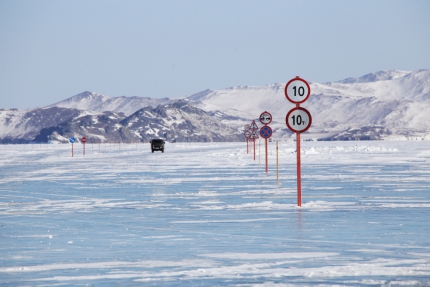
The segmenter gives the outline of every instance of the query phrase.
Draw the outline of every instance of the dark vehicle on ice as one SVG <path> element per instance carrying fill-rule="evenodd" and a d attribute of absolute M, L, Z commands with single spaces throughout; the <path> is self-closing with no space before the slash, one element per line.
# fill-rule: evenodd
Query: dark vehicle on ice
<path fill-rule="evenodd" d="M 151 149 L 153 154 L 155 150 L 160 150 L 163 154 L 164 152 L 164 147 L 165 141 L 161 139 L 153 139 L 149 142 L 151 143 Z"/>

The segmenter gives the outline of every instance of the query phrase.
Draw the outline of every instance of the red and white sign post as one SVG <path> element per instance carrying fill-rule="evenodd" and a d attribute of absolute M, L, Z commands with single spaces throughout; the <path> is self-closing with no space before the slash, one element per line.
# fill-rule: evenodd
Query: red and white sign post
<path fill-rule="evenodd" d="M 251 134 L 249 130 L 247 130 L 246 132 L 245 130 L 244 136 L 245 134 L 247 145 L 247 154 L 249 154 L 249 146 L 248 148 L 249 144 L 248 146 L 250 135 L 251 137 Z"/>
<path fill-rule="evenodd" d="M 268 125 L 272 120 L 272 116 L 269 112 L 265 111 L 260 116 L 260 122 L 264 125 L 260 130 L 260 134 L 265 140 L 265 157 L 266 173 L 268 173 L 268 137 L 269 139 L 272 135 L 272 130 Z"/>
<path fill-rule="evenodd" d="M 254 139 L 253 140 L 254 150 L 254 162 L 256 159 L 256 149 L 255 140 L 259 137 L 257 133 L 258 127 L 255 122 L 254 119 L 253 121 L 250 128 L 251 128 L 251 134 L 250 138 Z"/>
<path fill-rule="evenodd" d="M 311 90 L 309 84 L 303 79 L 297 76 L 297 77 L 290 80 L 287 84 L 285 88 L 285 96 L 291 103 L 296 104 L 296 107 L 292 109 L 287 113 L 286 118 L 286 124 L 288 128 L 296 134 L 296 143 L 297 165 L 297 188 L 298 206 L 301 206 L 301 159 L 300 134 L 308 130 L 312 123 L 312 118 L 310 113 L 305 109 L 300 107 L 300 104 L 304 102 L 309 98 Z"/>
<path fill-rule="evenodd" d="M 250 130 L 249 132 L 250 128 L 250 124 L 249 126 L 248 124 L 244 126 L 244 136 L 246 137 L 247 147 L 247 154 L 249 154 L 249 150 L 248 146 L 249 138 L 251 134 Z"/>
<path fill-rule="evenodd" d="M 85 145 L 87 141 L 87 139 L 84 135 L 84 138 L 83 136 L 81 140 L 83 144 L 83 154 L 85 157 Z"/>

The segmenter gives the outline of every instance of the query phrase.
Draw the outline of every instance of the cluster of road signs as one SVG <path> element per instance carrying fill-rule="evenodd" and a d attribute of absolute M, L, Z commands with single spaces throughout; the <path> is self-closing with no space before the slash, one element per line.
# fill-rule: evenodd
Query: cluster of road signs
<path fill-rule="evenodd" d="M 69 140 L 69 142 L 73 144 L 74 143 L 76 142 L 76 138 L 75 137 L 71 137 Z M 85 136 L 81 138 L 81 142 L 84 143 L 88 142 L 87 141 L 87 139 Z"/>
<path fill-rule="evenodd" d="M 252 125 L 248 125 L 248 124 L 244 126 L 244 134 L 247 139 L 255 139 L 259 138 L 258 135 L 258 127 L 255 122 L 254 120 L 251 124 Z"/>
<path fill-rule="evenodd" d="M 76 141 L 76 138 L 75 137 L 71 137 L 69 140 L 69 141 L 72 145 L 72 157 L 74 156 L 74 152 L 73 145 Z M 87 138 L 85 136 L 81 138 L 81 142 L 83 143 L 83 155 L 85 155 L 85 143 L 87 142 Z"/>
<path fill-rule="evenodd" d="M 250 139 L 252 139 L 254 143 L 254 161 L 255 159 L 255 139 L 259 138 L 258 133 L 258 127 L 254 120 L 253 120 L 251 124 L 252 125 L 245 125 L 244 130 L 244 134 L 246 138 L 247 142 L 247 153 L 249 153 L 248 143 Z"/>
<path fill-rule="evenodd" d="M 272 122 L 272 116 L 269 112 L 265 111 L 260 116 L 260 122 L 264 125 L 260 130 L 260 134 L 265 140 L 265 164 L 266 168 L 265 169 L 267 174 L 268 170 L 268 145 L 267 140 L 272 136 L 273 132 L 269 125 L 268 124 Z"/>
<path fill-rule="evenodd" d="M 300 106 L 300 104 L 305 102 L 309 98 L 311 90 L 309 84 L 303 78 L 297 77 L 290 80 L 287 84 L 285 88 L 285 95 L 288 101 L 297 105 L 287 113 L 286 118 L 286 124 L 289 129 L 295 133 L 301 133 L 307 131 L 310 127 L 312 122 L 312 118 L 310 112 Z"/>
<path fill-rule="evenodd" d="M 300 134 L 306 131 L 311 127 L 312 121 L 312 117 L 309 111 L 304 108 L 300 107 L 300 105 L 308 100 L 311 92 L 310 86 L 307 81 L 297 76 L 298 77 L 292 79 L 286 84 L 284 92 L 287 100 L 296 105 L 287 114 L 285 120 L 287 126 L 292 132 L 296 133 L 296 137 L 297 171 L 297 186 L 298 206 L 301 206 L 301 176 L 300 141 Z M 268 126 L 272 121 L 272 115 L 266 111 L 260 115 L 260 121 L 263 125 L 259 131 L 259 135 L 266 140 L 266 172 L 268 172 L 268 164 L 267 139 L 271 137 L 273 133 L 272 129 Z M 247 140 L 247 147 L 248 145 L 248 139 L 254 139 L 254 161 L 255 159 L 255 139 L 260 137 L 257 135 L 258 127 L 254 120 L 251 125 L 245 125 L 245 129 L 244 134 Z"/>
<path fill-rule="evenodd" d="M 260 130 L 260 134 L 263 138 L 267 139 L 271 137 L 273 133 L 272 130 L 268 124 L 270 124 L 272 121 L 272 116 L 269 112 L 265 111 L 260 116 L 260 122 L 264 125 Z"/>
<path fill-rule="evenodd" d="M 300 150 L 301 152 L 300 143 L 300 133 L 307 131 L 310 127 L 312 123 L 312 118 L 310 113 L 304 108 L 300 107 L 300 104 L 308 100 L 310 95 L 311 91 L 309 84 L 303 79 L 297 76 L 297 77 L 292 79 L 286 84 L 285 89 L 285 95 L 288 101 L 296 105 L 296 107 L 292 109 L 287 113 L 286 118 L 286 124 L 289 129 L 296 134 L 296 143 L 297 165 L 297 194 L 298 206 L 301 206 L 301 165 Z"/>
<path fill-rule="evenodd" d="M 289 81 L 286 85 L 284 92 L 287 100 L 296 105 L 287 114 L 285 120 L 287 126 L 292 132 L 296 133 L 296 144 L 297 166 L 297 190 L 298 206 L 301 206 L 301 161 L 300 134 L 306 131 L 311 127 L 312 121 L 312 117 L 309 111 L 299 105 L 307 101 L 311 93 L 310 86 L 307 81 L 297 76 Z M 245 129 L 244 134 L 247 140 L 247 154 L 248 152 L 248 139 L 254 139 L 254 161 L 255 159 L 255 139 L 261 137 L 265 139 L 266 145 L 266 172 L 268 172 L 268 147 L 267 140 L 271 137 L 273 133 L 272 129 L 268 126 L 272 121 L 272 115 L 266 111 L 260 115 L 260 121 L 263 125 L 258 134 L 258 127 L 254 120 L 251 125 L 245 125 Z"/>
<path fill-rule="evenodd" d="M 251 124 L 252 125 L 245 125 L 244 130 L 244 134 L 247 140 L 247 153 L 249 153 L 248 144 L 249 139 L 252 139 L 254 143 L 254 161 L 255 159 L 255 139 L 259 138 L 259 135 L 263 138 L 265 139 L 266 147 L 266 172 L 268 172 L 268 164 L 267 139 L 271 137 L 273 133 L 273 132 L 270 126 L 268 126 L 272 121 L 272 116 L 269 112 L 265 111 L 260 115 L 259 119 L 260 121 L 263 125 L 261 129 L 258 129 L 258 127 L 254 119 Z"/>
<path fill-rule="evenodd" d="M 255 139 L 259 138 L 259 134 L 261 135 L 260 136 L 266 139 L 271 137 L 273 133 L 271 128 L 267 125 L 272 122 L 272 116 L 268 111 L 264 112 L 260 115 L 260 121 L 264 126 L 259 130 L 255 120 L 252 121 L 251 125 L 248 125 L 248 124 L 244 126 L 244 134 L 247 139 Z"/>

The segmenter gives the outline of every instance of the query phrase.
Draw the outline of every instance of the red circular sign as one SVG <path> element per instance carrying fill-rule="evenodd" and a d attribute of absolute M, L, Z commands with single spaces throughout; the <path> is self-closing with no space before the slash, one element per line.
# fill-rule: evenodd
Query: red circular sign
<path fill-rule="evenodd" d="M 292 131 L 296 133 L 301 133 L 307 131 L 310 127 L 312 123 L 312 119 L 311 115 L 309 111 L 305 109 L 300 107 L 296 107 L 296 108 L 291 109 L 286 116 L 286 124 L 288 128 Z"/>
<path fill-rule="evenodd" d="M 295 104 L 299 104 L 304 102 L 309 98 L 311 91 L 310 87 L 307 81 L 299 77 L 298 77 L 291 79 L 286 85 L 284 90 L 286 98 L 291 102 Z"/>
<path fill-rule="evenodd" d="M 82 137 L 81 141 L 84 143 L 88 142 L 87 141 L 87 138 L 86 137 Z"/>
<path fill-rule="evenodd" d="M 272 133 L 272 128 L 271 130 L 270 126 L 263 126 L 260 130 L 260 135 L 264 138 L 266 139 L 271 137 L 273 132 Z"/>
<path fill-rule="evenodd" d="M 261 123 L 265 125 L 266 125 L 270 124 L 272 120 L 272 115 L 268 112 L 267 111 L 263 112 L 260 116 L 260 118 L 259 118 Z"/>

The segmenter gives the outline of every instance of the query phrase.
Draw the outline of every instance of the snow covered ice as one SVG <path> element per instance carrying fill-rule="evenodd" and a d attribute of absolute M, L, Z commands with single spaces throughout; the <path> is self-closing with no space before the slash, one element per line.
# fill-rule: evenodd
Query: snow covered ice
<path fill-rule="evenodd" d="M 430 141 L 302 142 L 302 207 L 297 207 L 295 143 L 282 141 L 279 147 L 280 182 L 276 183 L 276 151 L 274 141 L 269 146 L 269 173 L 265 174 L 264 153 L 254 161 L 252 151 L 246 155 L 246 143 L 183 143 L 167 144 L 165 153 L 151 153 L 149 144 L 104 144 L 100 146 L 87 144 L 85 157 L 81 152 L 81 145 L 75 145 L 75 157 L 71 157 L 71 145 L 0 145 L 0 286 L 78 285 L 83 286 L 140 286 L 145 285 L 182 286 L 430 286 Z"/>

